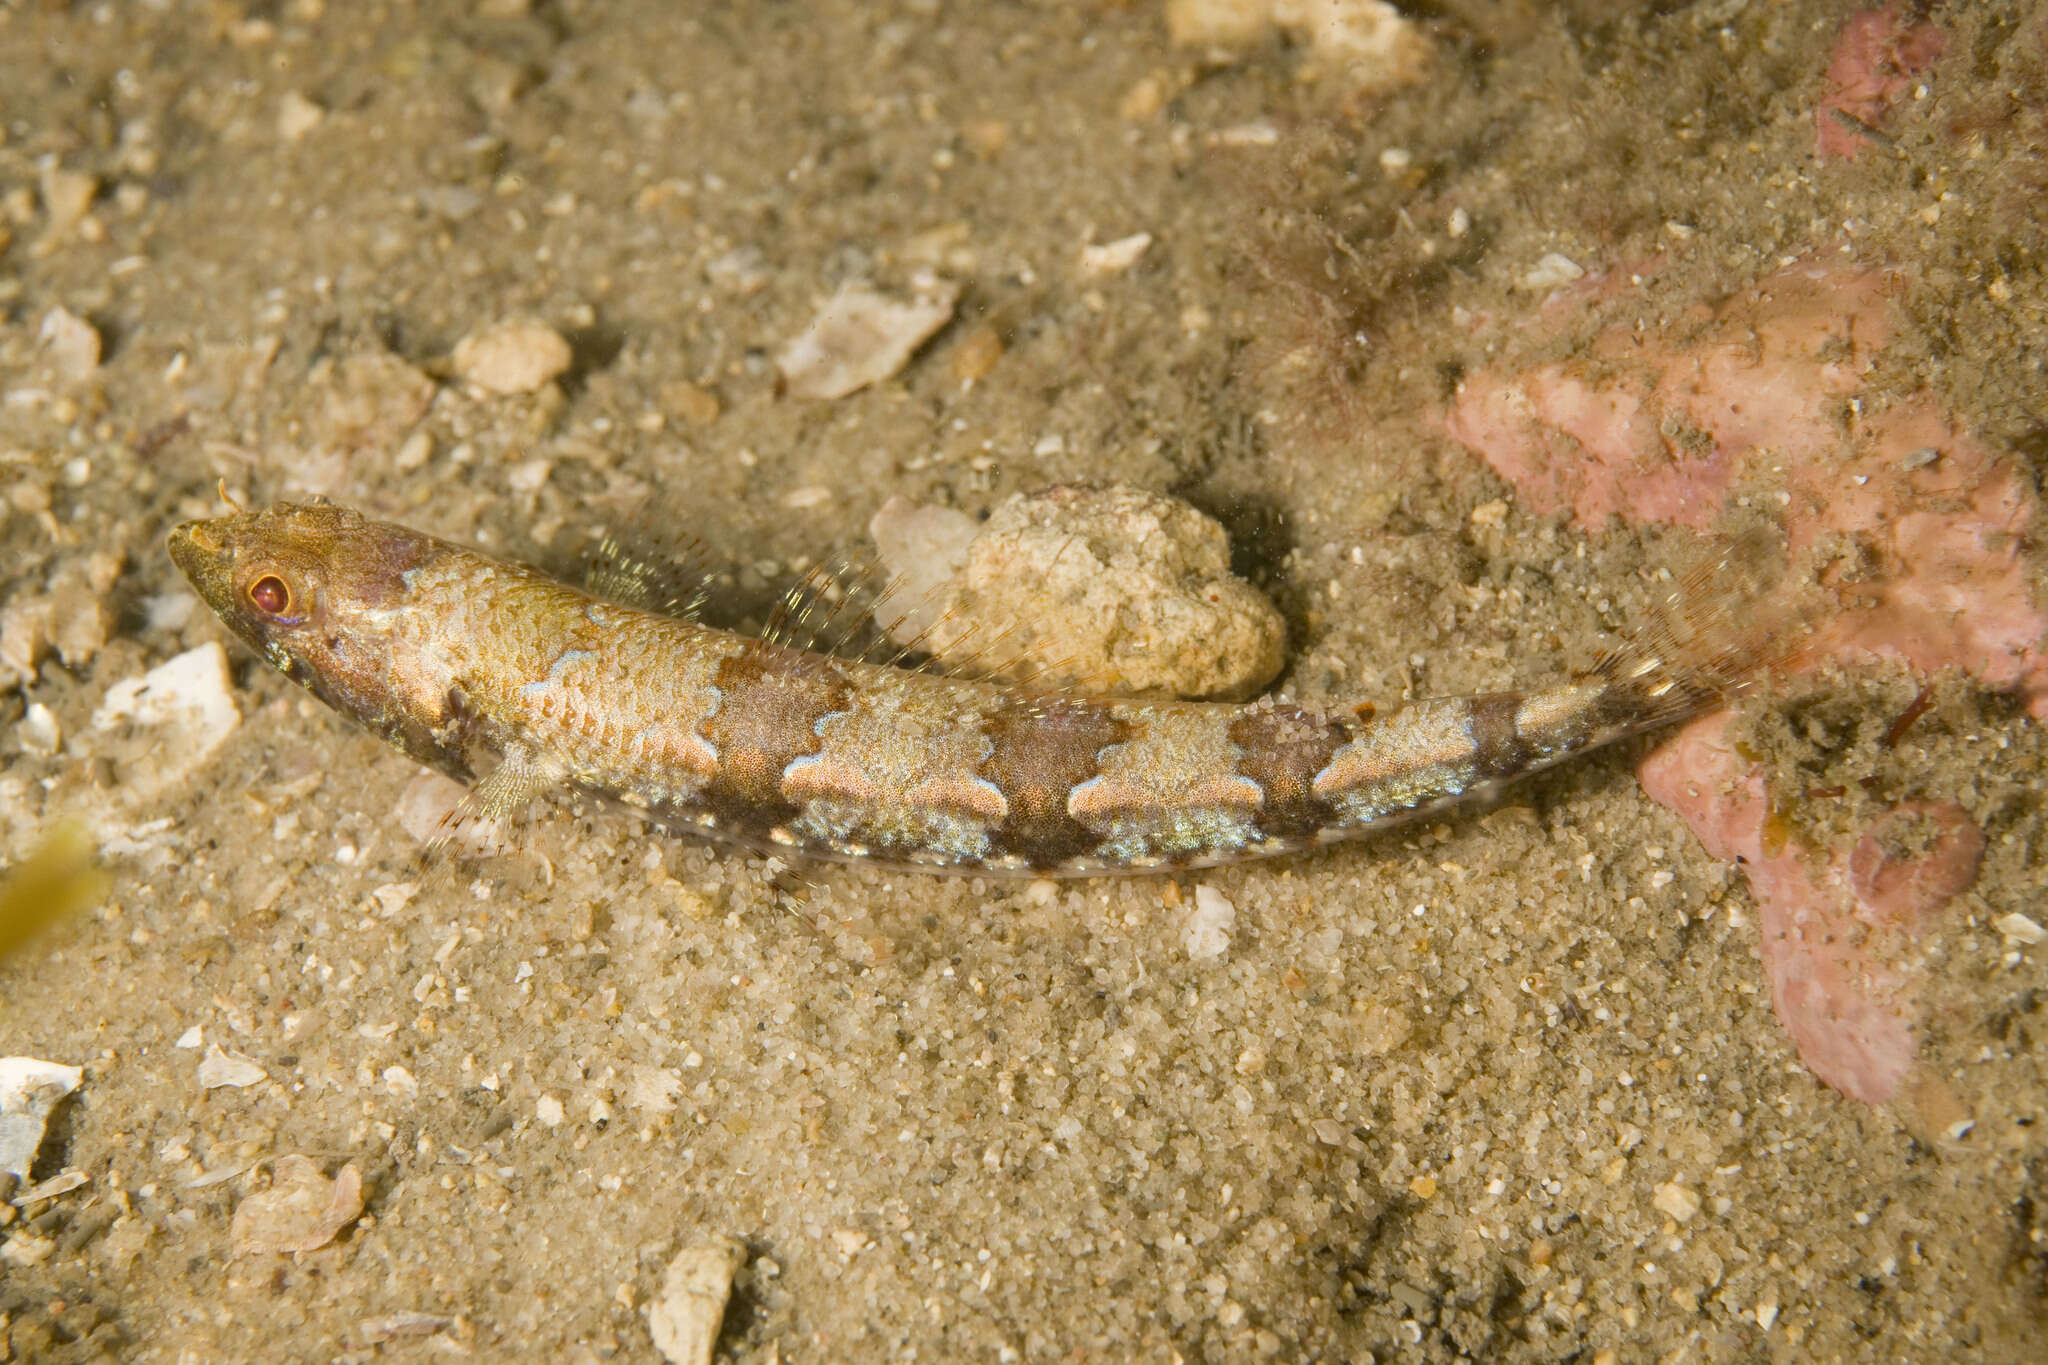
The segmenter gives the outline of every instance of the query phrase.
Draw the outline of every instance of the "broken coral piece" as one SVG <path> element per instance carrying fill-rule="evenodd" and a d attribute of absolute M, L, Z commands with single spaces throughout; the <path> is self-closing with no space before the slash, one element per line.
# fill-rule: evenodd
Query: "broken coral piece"
<path fill-rule="evenodd" d="M 1129 487 L 1063 485 L 1009 499 L 979 527 L 962 513 L 891 500 L 869 524 L 882 561 L 897 583 L 875 614 L 890 638 L 960 670 L 1053 686 L 1072 685 L 1103 694 L 1238 698 L 1253 695 L 1276 675 L 1284 658 L 1285 620 L 1257 590 L 1231 573 L 1229 539 L 1220 524 L 1181 500 Z"/>
<path fill-rule="evenodd" d="M 62 1100 L 77 1090 L 83 1081 L 83 1068 L 26 1057 L 0 1057 L 0 1171 L 27 1180 L 42 1143 L 48 1122 Z"/>
<path fill-rule="evenodd" d="M 918 349 L 951 319 L 960 289 L 950 282 L 927 277 L 908 300 L 898 300 L 861 283 L 843 283 L 801 332 L 784 344 L 776 360 L 790 393 L 803 399 L 828 400 L 843 397 L 893 376 L 905 366 Z"/>
<path fill-rule="evenodd" d="M 1303 81 L 1327 80 L 1354 95 L 1384 92 L 1419 79 L 1429 46 L 1417 27 L 1386 0 L 1167 0 L 1165 15 L 1170 39 L 1175 46 L 1241 51 L 1266 40 L 1276 30 L 1299 40 L 1308 51 L 1297 73 Z"/>
<path fill-rule="evenodd" d="M 1859 11 L 1844 22 L 1831 53 L 1825 79 L 1828 91 L 1815 107 L 1816 138 L 1815 154 L 1823 160 L 1830 156 L 1854 160 L 1864 143 L 1882 138 L 1880 127 L 1888 107 L 1934 65 L 1946 47 L 1947 36 L 1934 22 L 1908 22 L 1896 6 Z"/>
<path fill-rule="evenodd" d="M 279 1157 L 273 1165 L 270 1189 L 247 1197 L 238 1204 L 231 1220 L 230 1239 L 235 1256 L 311 1252 L 325 1246 L 363 1214 L 364 1196 L 361 1173 L 353 1163 L 347 1165 L 331 1180 L 311 1158 L 296 1154 Z"/>
<path fill-rule="evenodd" d="M 1810 853 L 1791 844 L 1775 830 L 1771 798 L 1759 768 L 1740 755 L 1726 733 L 1732 717 L 1724 711 L 1696 719 L 1645 759 L 1639 771 L 1645 792 L 1680 815 L 1712 856 L 1742 862 L 1759 917 L 1759 951 L 1776 1013 L 1792 1038 L 1803 1062 L 1820 1080 L 1856 1100 L 1881 1104 L 1897 1096 L 1916 1059 L 1923 967 L 1919 942 L 1938 912 L 1974 881 L 1984 846 L 1984 834 L 1966 812 L 1952 802 L 1907 802 L 1891 808 L 1847 846 Z"/>

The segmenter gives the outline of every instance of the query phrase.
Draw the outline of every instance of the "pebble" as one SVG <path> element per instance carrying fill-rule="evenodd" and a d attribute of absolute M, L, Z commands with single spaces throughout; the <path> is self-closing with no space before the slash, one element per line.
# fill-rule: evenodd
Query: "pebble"
<path fill-rule="evenodd" d="M 42 166 L 40 178 L 40 192 L 46 215 L 46 241 L 53 243 L 71 235 L 84 221 L 99 188 L 98 179 L 89 173 L 62 169 L 52 159 Z"/>
<path fill-rule="evenodd" d="M 1084 274 L 1105 275 L 1127 271 L 1148 250 L 1153 240 L 1151 233 L 1141 231 L 1107 243 L 1083 245 L 1080 255 L 1080 264 Z"/>
<path fill-rule="evenodd" d="M 34 680 L 36 662 L 40 654 L 52 617 L 47 598 L 13 603 L 0 612 L 0 685 L 15 686 Z"/>
<path fill-rule="evenodd" d="M 668 1264 L 658 1296 L 647 1306 L 647 1318 L 654 1345 L 671 1365 L 710 1365 L 730 1294 L 733 1277 L 747 1258 L 746 1247 L 737 1239 L 720 1235 L 703 1244 L 682 1250 Z"/>
<path fill-rule="evenodd" d="M 1232 902 L 1213 887 L 1201 885 L 1195 888 L 1195 907 L 1188 917 L 1184 938 L 1185 950 L 1192 961 L 1208 961 L 1220 958 L 1229 950 L 1236 919 L 1236 909 Z"/>
<path fill-rule="evenodd" d="M 120 555 L 101 551 L 65 565 L 54 577 L 47 600 L 51 616 L 46 636 L 65 667 L 76 669 L 91 661 L 108 639 L 109 611 L 106 600 L 118 578 L 122 561 Z"/>
<path fill-rule="evenodd" d="M 178 783 L 212 756 L 241 723 L 225 651 L 218 642 L 210 642 L 174 657 L 137 678 L 128 678 L 111 685 L 91 720 L 93 730 L 107 733 L 125 725 L 149 732 L 132 758 L 147 754 L 148 763 L 134 762 L 127 776 L 134 799 L 145 799 Z"/>
<path fill-rule="evenodd" d="M 1550 252 L 1542 256 L 1535 265 L 1520 278 L 1522 288 L 1533 290 L 1548 290 L 1576 281 L 1585 275 L 1585 269 L 1570 258 L 1558 252 Z"/>
<path fill-rule="evenodd" d="M 321 124 L 326 116 L 326 109 L 298 91 L 288 91 L 279 102 L 276 125 L 279 136 L 286 142 L 296 142 Z"/>
<path fill-rule="evenodd" d="M 773 277 L 773 271 L 762 252 L 754 246 L 741 246 L 725 252 L 709 261 L 705 267 L 706 278 L 716 288 L 738 298 L 750 297 L 765 287 Z"/>
<path fill-rule="evenodd" d="M 90 376 L 99 366 L 102 354 L 102 338 L 92 323 L 60 305 L 45 312 L 38 329 L 38 340 L 57 377 L 65 382 L 76 383 Z"/>
<path fill-rule="evenodd" d="M 20 1268 L 27 1268 L 41 1263 L 54 1252 L 56 1244 L 54 1239 L 40 1236 L 25 1230 L 16 1234 L 0 1247 L 0 1260 Z"/>
<path fill-rule="evenodd" d="M 1656 1208 L 1678 1222 L 1683 1223 L 1690 1221 L 1700 1211 L 1701 1201 L 1697 1193 L 1675 1182 L 1667 1182 L 1656 1186 L 1653 1193 L 1653 1203 Z"/>
<path fill-rule="evenodd" d="M 466 382 L 494 395 L 510 396 L 537 391 L 567 371 L 573 358 L 569 343 L 550 326 L 534 320 L 509 319 L 491 323 L 465 336 L 456 346 L 451 359 L 456 373 Z"/>
<path fill-rule="evenodd" d="M 58 721 L 48 706 L 39 701 L 28 705 L 16 728 L 18 739 L 24 753 L 37 758 L 52 758 L 61 747 L 62 735 Z"/>
<path fill-rule="evenodd" d="M 488 855 L 498 847 L 498 824 L 489 820 L 452 820 L 469 789 L 462 783 L 436 772 L 421 772 L 408 783 L 391 813 L 402 830 L 421 845 L 445 838 L 453 852 L 472 857 Z"/>
<path fill-rule="evenodd" d="M 663 385 L 660 392 L 661 409 L 679 417 L 692 426 L 704 427 L 714 423 L 721 414 L 721 405 L 717 396 L 709 390 L 687 381 L 676 380 Z"/>
<path fill-rule="evenodd" d="M 860 283 L 843 284 L 803 330 L 784 344 L 775 360 L 791 394 L 803 399 L 828 400 L 843 397 L 897 374 L 924 343 L 951 319 L 959 290 L 955 283 L 934 279 L 928 279 L 909 300 L 894 299 Z"/>
<path fill-rule="evenodd" d="M 346 455 L 356 451 L 396 451 L 428 411 L 439 389 L 435 381 L 399 356 L 383 350 L 359 350 L 341 357 L 336 363 L 316 366 L 310 384 L 315 401 L 305 440 L 310 450 L 295 463 L 290 475 L 296 485 L 318 493 L 341 493 L 348 476 Z"/>
<path fill-rule="evenodd" d="M 309 1252 L 325 1246 L 362 1215 L 365 1201 L 361 1174 L 355 1164 L 347 1164 L 332 1180 L 323 1174 L 319 1165 L 309 1157 L 295 1154 L 279 1157 L 273 1165 L 270 1189 L 246 1198 L 234 1210 L 230 1228 L 231 1246 L 235 1256 Z"/>
<path fill-rule="evenodd" d="M 41 1145 L 49 1119 L 60 1102 L 81 1087 L 83 1068 L 21 1056 L 0 1058 L 0 1171 L 24 1180 L 28 1176 Z"/>
<path fill-rule="evenodd" d="M 991 373 L 1004 354 L 1006 349 L 1000 333 L 993 325 L 985 322 L 973 326 L 954 348 L 949 359 L 949 367 L 954 378 L 963 383 L 978 381 Z"/>
<path fill-rule="evenodd" d="M 1148 75 L 1135 83 L 1119 101 L 1118 112 L 1120 119 L 1131 122 L 1142 122 L 1155 118 L 1164 107 L 1166 96 L 1165 86 L 1157 75 Z"/>

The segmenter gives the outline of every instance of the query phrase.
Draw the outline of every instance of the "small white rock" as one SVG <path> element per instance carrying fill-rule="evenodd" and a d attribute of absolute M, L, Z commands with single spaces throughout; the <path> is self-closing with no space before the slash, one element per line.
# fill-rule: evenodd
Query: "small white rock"
<path fill-rule="evenodd" d="M 1280 139 L 1280 132 L 1277 126 L 1268 120 L 1259 119 L 1223 128 L 1211 134 L 1207 140 L 1211 145 L 1234 148 L 1267 147 L 1277 145 Z"/>
<path fill-rule="evenodd" d="M 730 1294 L 733 1277 L 748 1257 L 744 1245 L 732 1237 L 720 1236 L 703 1245 L 684 1249 L 668 1263 L 659 1295 L 648 1305 L 647 1316 L 653 1343 L 670 1365 L 710 1365 Z"/>
<path fill-rule="evenodd" d="M 1520 282 L 1523 287 L 1532 290 L 1547 290 L 1571 283 L 1583 277 L 1586 272 L 1583 267 L 1561 253 L 1551 252 L 1541 257 L 1534 267 L 1523 276 Z"/>
<path fill-rule="evenodd" d="M 23 751 L 31 756 L 46 758 L 54 756 L 61 746 L 62 738 L 61 729 L 53 712 L 44 703 L 34 702 L 27 707 L 21 720 L 17 725 L 17 734 Z"/>
<path fill-rule="evenodd" d="M 1190 959 L 1200 961 L 1213 960 L 1228 952 L 1236 918 L 1235 905 L 1220 892 L 1206 884 L 1195 888 L 1195 908 L 1188 918 L 1184 937 L 1185 947 Z"/>
<path fill-rule="evenodd" d="M 828 400 L 843 397 L 898 373 L 920 347 L 951 319 L 959 289 L 949 281 L 930 280 L 908 301 L 895 300 L 864 284 L 846 283 L 839 288 L 801 333 L 786 342 L 776 357 L 790 394 L 803 399 Z"/>
<path fill-rule="evenodd" d="M 1330 79 L 1348 92 L 1363 94 L 1387 90 L 1417 79 L 1428 56 L 1428 44 L 1417 25 L 1386 0 L 1167 0 L 1165 8 L 1169 37 L 1175 45 L 1242 50 L 1264 40 L 1267 30 L 1278 27 L 1295 36 L 1308 51 L 1298 74 L 1305 80 Z"/>
<path fill-rule="evenodd" d="M 1699 1195 L 1675 1181 L 1656 1185 L 1653 1195 L 1653 1205 L 1679 1223 L 1689 1222 L 1699 1211 L 1701 1204 Z"/>
<path fill-rule="evenodd" d="M 204 1034 L 203 1027 L 199 1025 L 193 1025 L 183 1032 L 173 1044 L 175 1048 L 185 1050 L 196 1050 L 204 1044 Z"/>
<path fill-rule="evenodd" d="M 2039 944 L 2048 938 L 2048 930 L 2031 918 L 2015 911 L 1994 921 L 1994 927 L 2006 938 L 2014 942 L 2030 946 Z"/>
<path fill-rule="evenodd" d="M 226 654 L 219 644 L 211 642 L 174 657 L 141 676 L 112 684 L 93 716 L 96 729 L 109 729 L 126 720 L 145 726 L 174 725 L 188 729 L 210 741 L 208 752 L 237 727 L 241 717 L 234 701 Z"/>
<path fill-rule="evenodd" d="M 929 640 L 949 609 L 944 591 L 966 567 L 970 547 L 981 527 L 973 517 L 957 510 L 936 506 L 922 507 L 896 495 L 872 516 L 868 528 L 879 558 L 891 573 L 889 591 L 875 609 L 876 623 L 899 643 Z"/>
<path fill-rule="evenodd" d="M 288 142 L 296 142 L 323 122 L 327 111 L 320 105 L 297 91 L 288 91 L 280 100 L 276 124 L 279 137 Z"/>
<path fill-rule="evenodd" d="M 710 261 L 705 265 L 705 274 L 708 281 L 721 290 L 742 299 L 756 294 L 773 279 L 773 271 L 760 249 L 750 246 L 733 248 Z"/>
<path fill-rule="evenodd" d="M 1107 243 L 1083 245 L 1080 255 L 1080 265 L 1085 274 L 1104 275 L 1123 272 L 1136 263 L 1154 241 L 1150 233 L 1141 231 Z"/>
<path fill-rule="evenodd" d="M 626 1102 L 631 1107 L 642 1112 L 655 1115 L 673 1112 L 676 1107 L 675 1097 L 683 1087 L 679 1073 L 673 1070 L 648 1066 L 637 1066 L 632 1069 L 625 1095 Z"/>
<path fill-rule="evenodd" d="M 55 1239 L 38 1236 L 27 1229 L 22 1229 L 0 1246 L 0 1261 L 21 1268 L 27 1268 L 40 1264 L 54 1252 L 56 1245 Z"/>
<path fill-rule="evenodd" d="M 235 1255 L 308 1253 L 325 1246 L 363 1214 L 364 1196 L 361 1173 L 353 1163 L 346 1165 L 330 1180 L 315 1161 L 301 1154 L 280 1156 L 272 1167 L 272 1183 L 267 1191 L 247 1197 L 234 1209 L 229 1238 Z"/>
<path fill-rule="evenodd" d="M 537 391 L 569 369 L 573 356 L 568 342 L 550 326 L 534 320 L 511 319 L 492 323 L 464 337 L 453 351 L 452 362 L 457 374 L 466 382 L 491 394 L 508 396 Z"/>
<path fill-rule="evenodd" d="M 52 242 L 67 238 L 83 222 L 99 192 L 99 181 L 91 173 L 63 169 L 52 156 L 40 169 L 40 191 L 46 213 L 46 235 Z"/>
<path fill-rule="evenodd" d="M 262 1066 L 249 1057 L 224 1050 L 216 1044 L 209 1044 L 196 1072 L 200 1086 L 208 1089 L 226 1087 L 243 1088 L 260 1083 L 268 1079 L 267 1073 Z"/>
<path fill-rule="evenodd" d="M 565 1120 L 565 1108 L 560 1098 L 551 1094 L 541 1095 L 536 1104 L 536 1119 L 543 1127 L 552 1128 L 559 1126 Z"/>

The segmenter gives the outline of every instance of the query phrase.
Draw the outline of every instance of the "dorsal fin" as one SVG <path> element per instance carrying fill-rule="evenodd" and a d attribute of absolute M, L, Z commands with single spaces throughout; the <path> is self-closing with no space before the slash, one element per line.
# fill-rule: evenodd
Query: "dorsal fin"
<path fill-rule="evenodd" d="M 870 643 L 864 638 L 871 631 L 873 591 L 867 587 L 872 574 L 848 561 L 835 564 L 818 563 L 805 568 L 782 594 L 761 633 L 764 639 L 777 644 L 822 654 L 865 660 L 870 657 Z"/>
<path fill-rule="evenodd" d="M 709 562 L 709 554 L 702 541 L 686 533 L 670 533 L 665 555 L 657 556 L 631 548 L 619 534 L 607 529 L 583 557 L 578 575 L 579 586 L 592 595 L 616 604 L 694 621 L 701 614 L 716 575 Z"/>

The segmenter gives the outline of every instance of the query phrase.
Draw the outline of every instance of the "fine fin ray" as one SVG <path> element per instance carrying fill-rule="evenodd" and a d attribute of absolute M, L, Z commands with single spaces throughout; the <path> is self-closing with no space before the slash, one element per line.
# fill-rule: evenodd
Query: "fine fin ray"
<path fill-rule="evenodd" d="M 698 620 L 708 599 L 715 574 L 710 567 L 708 551 L 701 540 L 684 532 L 672 535 L 671 554 L 660 558 L 631 549 L 618 534 L 607 530 L 583 558 L 579 585 L 591 595 L 616 604 L 690 621 Z"/>
<path fill-rule="evenodd" d="M 1635 636 L 1601 656 L 1586 674 L 1630 690 L 1640 711 L 1636 728 L 1648 729 L 1712 707 L 1742 693 L 1770 673 L 1793 666 L 1812 646 L 1814 626 L 1808 606 L 1795 600 L 1783 581 L 1784 551 L 1767 531 L 1755 531 L 1723 544 L 1717 553 L 1683 575 Z"/>
<path fill-rule="evenodd" d="M 440 822 L 425 851 L 432 857 L 459 845 L 475 846 L 492 844 L 503 823 L 562 780 L 564 773 L 556 761 L 515 748 L 508 748 L 498 766 L 474 785 Z"/>

